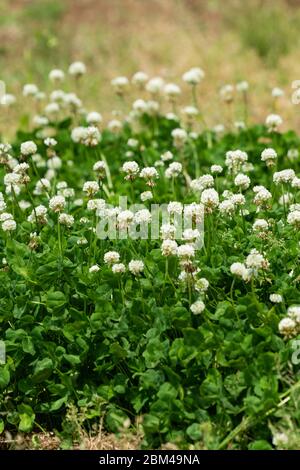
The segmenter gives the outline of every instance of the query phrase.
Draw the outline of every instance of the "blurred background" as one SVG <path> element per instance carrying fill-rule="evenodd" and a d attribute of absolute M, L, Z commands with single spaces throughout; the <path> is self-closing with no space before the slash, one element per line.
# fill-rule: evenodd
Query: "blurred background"
<path fill-rule="evenodd" d="M 277 85 L 285 90 L 285 95 L 280 104 L 284 119 L 289 118 L 293 124 L 298 108 L 291 104 L 291 82 L 300 78 L 299 44 L 300 18 L 300 0 L 252 0 L 247 2 L 242 0 L 33 0 L 0 0 L 0 79 L 5 80 L 8 93 L 19 93 L 24 83 L 36 83 L 43 89 L 49 89 L 47 77 L 50 70 L 57 67 L 66 70 L 71 61 L 80 60 L 86 63 L 89 73 L 84 77 L 81 95 L 89 109 L 109 114 L 113 107 L 115 100 L 109 81 L 117 75 L 130 76 L 138 70 L 143 70 L 151 76 L 159 75 L 182 86 L 181 74 L 192 66 L 199 66 L 205 70 L 206 76 L 201 85 L 200 98 L 204 112 L 213 124 L 219 120 L 218 90 L 222 84 L 248 80 L 252 89 L 251 104 L 254 119 L 263 118 L 272 110 L 271 89 Z"/>

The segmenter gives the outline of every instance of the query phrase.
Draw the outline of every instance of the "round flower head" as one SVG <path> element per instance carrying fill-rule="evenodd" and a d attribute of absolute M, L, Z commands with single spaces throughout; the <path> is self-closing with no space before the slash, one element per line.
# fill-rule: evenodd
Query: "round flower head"
<path fill-rule="evenodd" d="M 128 161 L 130 162 L 125 162 L 122 167 L 122 171 L 125 173 L 126 173 L 125 179 L 128 180 L 133 180 L 138 175 L 139 171 L 139 165 L 134 161 Z"/>
<path fill-rule="evenodd" d="M 122 96 L 126 91 L 129 85 L 128 77 L 120 76 L 115 78 L 110 82 L 115 90 L 116 94 Z"/>
<path fill-rule="evenodd" d="M 284 92 L 281 88 L 277 87 L 276 87 L 272 89 L 272 93 L 271 93 L 273 98 L 279 98 L 283 96 L 284 96 Z"/>
<path fill-rule="evenodd" d="M 157 171 L 155 167 L 146 167 L 142 169 L 139 176 L 142 178 L 146 180 L 146 184 L 151 187 L 155 186 L 154 179 L 157 179 L 159 176 Z"/>
<path fill-rule="evenodd" d="M 122 263 L 116 263 L 118 264 L 113 264 L 112 268 L 112 272 L 115 274 L 122 274 L 126 272 L 126 268 L 124 264 Z"/>
<path fill-rule="evenodd" d="M 59 195 L 52 197 L 49 202 L 49 208 L 55 212 L 59 212 L 63 210 L 65 206 L 66 202 L 65 198 L 63 196 Z"/>
<path fill-rule="evenodd" d="M 205 309 L 205 305 L 202 300 L 197 300 L 197 301 L 193 303 L 190 307 L 191 312 L 195 315 L 198 315 L 202 313 Z"/>
<path fill-rule="evenodd" d="M 147 104 L 145 100 L 141 99 L 137 99 L 133 104 L 132 107 L 134 111 L 135 111 L 137 115 L 140 115 L 146 112 L 147 110 Z"/>
<path fill-rule="evenodd" d="M 120 259 L 120 255 L 118 252 L 114 251 L 109 251 L 104 254 L 104 262 L 109 265 L 112 265 L 118 263 Z"/>
<path fill-rule="evenodd" d="M 146 85 L 146 89 L 150 94 L 155 95 L 159 94 L 162 90 L 164 85 L 164 80 L 160 77 L 154 77 L 148 81 Z"/>
<path fill-rule="evenodd" d="M 69 66 L 68 73 L 76 78 L 78 78 L 85 74 L 86 72 L 86 67 L 84 63 L 79 61 L 75 61 L 77 62 L 74 62 Z"/>
<path fill-rule="evenodd" d="M 175 240 L 167 239 L 163 241 L 161 247 L 161 251 L 163 256 L 169 256 L 176 255 L 177 253 L 178 246 Z"/>
<path fill-rule="evenodd" d="M 102 115 L 99 113 L 94 111 L 87 114 L 86 119 L 87 123 L 92 126 L 100 124 L 102 121 Z"/>
<path fill-rule="evenodd" d="M 105 162 L 104 162 L 100 160 L 100 161 L 95 162 L 94 166 L 93 164 L 93 170 L 97 175 L 100 179 L 104 178 L 106 171 L 106 166 Z"/>
<path fill-rule="evenodd" d="M 230 103 L 233 101 L 234 95 L 234 87 L 230 84 L 225 84 L 220 90 L 220 98 L 226 103 Z"/>
<path fill-rule="evenodd" d="M 144 269 L 144 265 L 143 261 L 139 260 L 131 260 L 129 263 L 128 267 L 130 272 L 134 275 L 136 276 L 140 275 L 143 271 Z"/>
<path fill-rule="evenodd" d="M 249 188 L 251 180 L 250 179 L 247 175 L 239 173 L 235 178 L 234 183 L 234 184 L 241 189 L 245 190 Z"/>
<path fill-rule="evenodd" d="M 112 133 L 117 134 L 121 131 L 123 126 L 121 121 L 117 120 L 118 119 L 114 119 L 108 122 L 108 128 Z"/>
<path fill-rule="evenodd" d="M 20 151 L 23 156 L 29 156 L 34 154 L 37 152 L 37 148 L 36 144 L 32 141 L 25 141 L 27 142 L 23 142 L 21 145 Z"/>
<path fill-rule="evenodd" d="M 182 164 L 178 162 L 172 162 L 169 166 L 165 172 L 165 175 L 168 179 L 177 177 L 182 171 Z"/>
<path fill-rule="evenodd" d="M 211 173 L 214 174 L 218 174 L 222 173 L 223 169 L 224 168 L 220 165 L 212 165 L 210 169 Z"/>
<path fill-rule="evenodd" d="M 2 225 L 2 229 L 4 232 L 8 232 L 15 231 L 17 226 L 16 222 L 12 219 L 8 219 L 8 220 L 3 221 L 1 227 Z"/>
<path fill-rule="evenodd" d="M 300 228 L 300 210 L 294 210 L 296 211 L 291 211 L 288 215 L 287 220 L 288 224 L 289 224 L 296 227 L 296 228 Z"/>
<path fill-rule="evenodd" d="M 297 327 L 296 322 L 292 319 L 288 317 L 284 317 L 279 323 L 278 326 L 279 332 L 287 338 L 290 338 L 296 335 L 297 333 Z"/>
<path fill-rule="evenodd" d="M 277 158 L 277 154 L 275 150 L 271 148 L 265 148 L 261 154 L 261 160 L 265 162 L 267 166 L 272 166 L 274 165 Z"/>
<path fill-rule="evenodd" d="M 174 145 L 175 147 L 179 148 L 183 146 L 186 141 L 188 137 L 187 133 L 184 129 L 178 128 L 177 128 L 173 130 L 171 134 L 173 139 Z"/>
<path fill-rule="evenodd" d="M 184 73 L 182 77 L 183 81 L 191 85 L 196 85 L 204 78 L 205 74 L 203 70 L 201 68 L 197 67 L 194 67 Z"/>
<path fill-rule="evenodd" d="M 64 81 L 65 77 L 65 73 L 62 70 L 58 69 L 54 69 L 50 71 L 49 76 L 50 81 L 54 83 L 58 83 Z"/>
<path fill-rule="evenodd" d="M 0 97 L 0 104 L 1 106 L 9 108 L 10 107 L 16 103 L 16 97 L 14 95 L 10 94 L 5 94 Z"/>
<path fill-rule="evenodd" d="M 274 293 L 272 294 L 271 294 L 269 298 L 272 303 L 282 303 L 283 301 L 283 299 L 281 295 L 279 294 Z"/>
<path fill-rule="evenodd" d="M 145 72 L 141 71 L 139 71 L 135 73 L 132 78 L 132 84 L 136 85 L 138 88 L 143 89 L 145 85 L 148 80 L 148 76 Z"/>
<path fill-rule="evenodd" d="M 87 193 L 88 197 L 93 197 L 99 190 L 99 186 L 98 182 L 94 181 L 88 181 L 84 183 L 83 188 L 83 192 Z"/>
<path fill-rule="evenodd" d="M 201 195 L 201 203 L 204 205 L 205 209 L 208 213 L 214 211 L 212 210 L 219 206 L 219 197 L 218 193 L 215 189 L 211 188 L 204 190 Z"/>
<path fill-rule="evenodd" d="M 39 91 L 37 86 L 34 84 L 25 84 L 23 88 L 23 96 L 26 97 L 32 97 L 36 96 Z"/>
<path fill-rule="evenodd" d="M 94 265 L 89 268 L 89 273 L 93 274 L 99 272 L 100 268 L 98 265 Z"/>
<path fill-rule="evenodd" d="M 277 131 L 280 126 L 281 126 L 283 122 L 281 117 L 279 115 L 275 114 L 271 114 L 267 116 L 265 123 L 269 131 L 269 132 L 276 131 Z"/>
<path fill-rule="evenodd" d="M 145 191 L 140 194 L 141 201 L 144 202 L 148 200 L 154 199 L 153 198 L 153 193 L 150 191 Z"/>
<path fill-rule="evenodd" d="M 169 83 L 164 86 L 164 92 L 170 102 L 175 102 L 180 94 L 181 94 L 181 90 L 179 86 L 175 84 L 171 83 Z"/>
<path fill-rule="evenodd" d="M 69 228 L 73 226 L 74 222 L 74 217 L 72 215 L 64 213 L 62 213 L 59 215 L 59 219 L 58 219 L 60 224 L 63 225 L 67 226 Z"/>
<path fill-rule="evenodd" d="M 236 87 L 237 91 L 242 92 L 246 92 L 249 88 L 249 83 L 246 81 L 242 81 L 238 83 L 237 83 Z"/>

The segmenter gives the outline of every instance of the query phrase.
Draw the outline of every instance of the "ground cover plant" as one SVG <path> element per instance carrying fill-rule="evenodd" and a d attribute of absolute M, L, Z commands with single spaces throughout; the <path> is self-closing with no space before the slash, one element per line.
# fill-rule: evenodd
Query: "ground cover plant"
<path fill-rule="evenodd" d="M 63 70 L 52 70 L 49 76 L 53 89 L 47 97 L 33 84 L 26 84 L 23 89 L 30 126 L 24 121 L 12 141 L 0 143 L 1 179 L 0 217 L 1 229 L 0 337 L 3 357 L 0 367 L 0 432 L 56 431 L 65 446 L 80 440 L 83 430 L 92 434 L 99 424 L 111 432 L 138 431 L 142 436 L 142 447 L 175 446 L 179 448 L 242 449 L 296 448 L 299 444 L 299 394 L 298 337 L 300 330 L 299 259 L 300 195 L 299 136 L 293 131 L 282 132 L 283 117 L 275 113 L 282 90 L 273 90 L 274 106 L 261 124 L 249 124 L 248 99 L 250 92 L 247 81 L 222 87 L 219 96 L 228 116 L 225 123 L 209 129 L 201 112 L 200 92 L 204 73 L 199 67 L 187 70 L 180 86 L 138 72 L 130 80 L 119 76 L 111 82 L 116 94 L 118 112 L 112 120 L 104 122 L 98 109 L 87 111 L 80 99 L 81 77 L 87 72 L 84 64 L 76 61 L 68 68 L 76 94 L 68 89 Z M 160 221 L 158 237 L 149 236 L 154 222 L 153 204 L 165 207 L 169 221 Z M 111 224 L 115 231 L 110 238 L 101 238 L 101 228 Z M 190 103 L 182 104 L 180 96 L 183 87 L 190 91 Z M 239 104 L 245 120 L 235 121 L 234 102 Z M 1 98 L 8 111 L 15 98 L 7 93 Z M 178 236 L 178 231 L 185 219 L 192 223 Z M 128 197 L 125 208 L 120 197 Z"/>

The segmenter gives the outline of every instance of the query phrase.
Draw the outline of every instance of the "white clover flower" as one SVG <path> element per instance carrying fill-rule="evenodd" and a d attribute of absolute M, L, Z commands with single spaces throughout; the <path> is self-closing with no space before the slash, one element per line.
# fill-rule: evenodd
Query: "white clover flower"
<path fill-rule="evenodd" d="M 134 221 L 137 225 L 138 224 L 150 223 L 152 218 L 151 213 L 148 209 L 141 209 L 134 214 Z"/>
<path fill-rule="evenodd" d="M 222 173 L 223 169 L 224 168 L 220 165 L 212 165 L 210 169 L 211 173 L 214 174 L 218 174 Z"/>
<path fill-rule="evenodd" d="M 98 182 L 94 181 L 88 181 L 84 183 L 83 188 L 83 192 L 87 193 L 88 197 L 92 197 L 93 196 L 98 192 L 100 188 Z"/>
<path fill-rule="evenodd" d="M 103 119 L 101 114 L 95 111 L 91 112 L 89 112 L 86 117 L 86 121 L 89 125 L 93 126 L 97 125 L 101 123 Z"/>
<path fill-rule="evenodd" d="M 94 126 L 90 126 L 85 129 L 85 132 L 83 136 L 82 143 L 87 146 L 92 147 L 98 145 L 101 140 L 101 134 L 98 128 Z"/>
<path fill-rule="evenodd" d="M 109 251 L 104 254 L 104 262 L 109 265 L 112 265 L 118 263 L 120 259 L 120 255 L 118 252 L 114 251 Z"/>
<path fill-rule="evenodd" d="M 247 162 L 248 158 L 248 157 L 247 153 L 238 149 L 226 152 L 226 155 L 225 164 L 228 168 L 228 169 L 234 173 L 236 173 L 240 170 L 241 166 Z"/>
<path fill-rule="evenodd" d="M 34 154 L 37 152 L 37 148 L 36 144 L 32 141 L 25 141 L 27 142 L 23 142 L 21 145 L 20 151 L 23 156 L 29 156 Z"/>
<path fill-rule="evenodd" d="M 205 309 L 205 305 L 202 300 L 197 300 L 197 301 L 193 303 L 190 307 L 191 312 L 195 315 L 198 315 L 202 313 Z"/>
<path fill-rule="evenodd" d="M 246 268 L 245 264 L 238 262 L 236 262 L 231 265 L 230 270 L 232 274 L 237 276 L 240 277 L 244 278 L 245 272 L 246 272 Z"/>
<path fill-rule="evenodd" d="M 78 78 L 85 74 L 86 72 L 86 67 L 84 63 L 79 61 L 76 61 L 69 65 L 68 73 L 76 78 Z"/>
<path fill-rule="evenodd" d="M 0 98 L 0 105 L 7 108 L 15 104 L 16 102 L 16 97 L 13 95 L 8 93 L 3 95 Z"/>
<path fill-rule="evenodd" d="M 179 246 L 177 250 L 177 256 L 182 259 L 187 260 L 194 258 L 195 254 L 195 249 L 193 245 L 189 244 L 185 244 L 180 246 Z"/>
<path fill-rule="evenodd" d="M 146 184 L 151 187 L 155 184 L 153 180 L 158 178 L 159 176 L 157 171 L 155 167 L 146 167 L 142 169 L 139 176 L 142 178 L 146 180 Z"/>
<path fill-rule="evenodd" d="M 284 92 L 281 88 L 277 87 L 274 87 L 272 90 L 271 95 L 272 93 L 272 97 L 277 98 L 284 96 Z"/>
<path fill-rule="evenodd" d="M 93 171 L 97 174 L 98 178 L 103 178 L 106 172 L 106 163 L 101 160 L 100 160 L 96 162 L 95 163 L 93 166 Z"/>
<path fill-rule="evenodd" d="M 167 239 L 163 241 L 161 247 L 161 251 L 163 256 L 173 256 L 177 254 L 178 245 L 177 244 L 175 240 Z"/>
<path fill-rule="evenodd" d="M 249 188 L 251 180 L 250 179 L 247 175 L 240 173 L 235 177 L 234 184 L 241 189 L 245 190 Z"/>
<path fill-rule="evenodd" d="M 60 109 L 60 107 L 58 103 L 52 102 L 54 103 L 49 103 L 49 104 L 45 106 L 44 111 L 45 115 L 49 117 L 50 120 L 52 118 L 50 117 L 55 117 L 55 115 L 59 113 Z"/>
<path fill-rule="evenodd" d="M 44 127 L 48 125 L 49 123 L 49 119 L 43 116 L 37 115 L 33 117 L 33 125 L 36 127 Z"/>
<path fill-rule="evenodd" d="M 294 177 L 291 184 L 293 188 L 300 189 L 300 178 L 298 177 Z"/>
<path fill-rule="evenodd" d="M 278 326 L 279 332 L 287 338 L 290 338 L 297 334 L 297 327 L 296 323 L 293 319 L 286 317 L 279 322 Z"/>
<path fill-rule="evenodd" d="M 145 201 L 153 199 L 153 193 L 150 191 L 145 191 L 140 194 L 140 198 L 142 202 L 146 202 Z"/>
<path fill-rule="evenodd" d="M 134 275 L 137 276 L 141 274 L 144 270 L 144 265 L 143 261 L 139 260 L 131 260 L 129 263 L 128 267 L 130 272 Z"/>
<path fill-rule="evenodd" d="M 169 178 L 174 178 L 178 176 L 179 176 L 182 171 L 182 164 L 178 162 L 172 162 L 169 166 L 165 172 L 165 174 L 166 178 L 171 179 Z"/>
<path fill-rule="evenodd" d="M 114 119 L 110 121 L 109 121 L 107 125 L 108 128 L 112 133 L 117 134 L 121 131 L 123 126 L 121 121 L 117 120 L 118 119 Z"/>
<path fill-rule="evenodd" d="M 271 114 L 267 116 L 265 123 L 267 127 L 270 132 L 275 131 L 277 131 L 280 126 L 282 125 L 283 121 L 281 117 L 279 115 L 275 114 Z"/>
<path fill-rule="evenodd" d="M 265 162 L 266 162 L 267 166 L 272 166 L 274 165 L 277 158 L 277 154 L 275 150 L 271 148 L 265 148 L 261 154 L 261 160 Z"/>
<path fill-rule="evenodd" d="M 242 81 L 236 84 L 236 90 L 240 92 L 244 92 L 248 90 L 249 88 L 249 83 L 246 81 Z"/>
<path fill-rule="evenodd" d="M 173 129 L 171 133 L 173 140 L 174 146 L 177 148 L 179 148 L 183 146 L 186 141 L 188 137 L 187 133 L 184 129 L 178 128 L 174 129 Z"/>
<path fill-rule="evenodd" d="M 184 115 L 187 119 L 188 123 L 192 123 L 199 114 L 199 112 L 197 108 L 193 106 L 187 106 L 182 109 L 183 116 Z"/>
<path fill-rule="evenodd" d="M 210 212 L 217 207 L 218 207 L 219 203 L 219 197 L 218 193 L 215 189 L 211 188 L 204 190 L 201 195 L 201 202 L 205 207 L 205 211 L 206 209 L 209 213 Z"/>
<path fill-rule="evenodd" d="M 60 213 L 59 216 L 58 220 L 60 224 L 65 225 L 69 228 L 73 226 L 74 222 L 74 217 L 72 215 L 65 213 Z"/>
<path fill-rule="evenodd" d="M 83 142 L 86 136 L 86 128 L 81 126 L 80 126 L 73 129 L 72 128 L 71 135 L 71 139 L 76 143 Z"/>
<path fill-rule="evenodd" d="M 233 85 L 229 84 L 225 84 L 227 85 L 222 86 L 219 93 L 220 94 L 220 98 L 225 102 L 228 103 L 232 102 L 234 95 L 234 89 Z"/>
<path fill-rule="evenodd" d="M 2 212 L 4 213 L 0 214 L 0 222 L 3 222 L 7 220 L 13 220 L 13 216 L 12 214 L 7 212 Z"/>
<path fill-rule="evenodd" d="M 158 113 L 160 106 L 159 102 L 154 100 L 148 100 L 147 103 L 147 110 L 148 114 L 152 116 Z"/>
<path fill-rule="evenodd" d="M 100 268 L 97 264 L 92 266 L 89 268 L 89 273 L 93 274 L 99 272 Z"/>
<path fill-rule="evenodd" d="M 163 223 L 160 229 L 161 237 L 164 240 L 173 240 L 175 236 L 176 231 L 176 227 L 172 224 L 165 223 L 164 225 Z"/>
<path fill-rule="evenodd" d="M 283 301 L 283 299 L 281 295 L 280 294 L 272 293 L 274 294 L 270 294 L 269 298 L 272 303 L 282 303 Z"/>
<path fill-rule="evenodd" d="M 256 219 L 252 227 L 254 232 L 264 232 L 268 230 L 269 228 L 269 223 L 264 219 Z"/>
<path fill-rule="evenodd" d="M 294 161 L 298 159 L 299 157 L 299 153 L 298 149 L 292 148 L 290 149 L 289 149 L 287 153 L 287 157 L 290 161 Z"/>
<path fill-rule="evenodd" d="M 3 222 L 2 223 L 2 229 L 4 232 L 8 232 L 15 231 L 17 227 L 16 221 L 11 218 L 12 219 L 8 219 Z"/>
<path fill-rule="evenodd" d="M 125 162 L 122 167 L 122 171 L 125 173 L 126 173 L 125 179 L 128 180 L 132 180 L 138 175 L 139 171 L 139 165 L 134 161 L 128 161 L 130 162 Z"/>
<path fill-rule="evenodd" d="M 65 198 L 64 197 L 60 195 L 55 195 L 57 196 L 52 197 L 49 202 L 49 208 L 55 212 L 59 212 L 63 210 L 65 206 L 66 202 Z"/>
<path fill-rule="evenodd" d="M 197 67 L 194 67 L 184 73 L 182 77 L 183 81 L 191 85 L 196 85 L 204 78 L 205 74 L 203 70 L 201 68 Z"/>
<path fill-rule="evenodd" d="M 40 205 L 36 207 L 34 211 L 33 209 L 31 213 L 28 217 L 27 220 L 31 223 L 35 223 L 46 224 L 47 222 L 47 209 L 44 205 Z M 35 217 L 36 215 L 36 219 Z"/>
<path fill-rule="evenodd" d="M 186 242 L 192 243 L 196 241 L 200 236 L 200 234 L 199 230 L 190 228 L 184 230 L 182 236 L 183 240 L 188 241 Z"/>
<path fill-rule="evenodd" d="M 254 204 L 255 204 L 258 206 L 264 205 L 265 204 L 272 199 L 272 194 L 265 188 L 263 187 L 259 190 L 253 192 L 256 192 L 256 194 L 253 200 Z M 254 190 L 254 188 L 252 189 Z"/>
<path fill-rule="evenodd" d="M 234 213 L 235 209 L 235 205 L 232 200 L 228 199 L 230 200 L 225 200 L 220 203 L 218 208 L 221 213 L 224 214 L 231 215 Z"/>
<path fill-rule="evenodd" d="M 4 177 L 4 185 L 7 186 L 13 186 L 14 188 L 18 185 L 20 184 L 21 176 L 20 174 L 13 172 L 11 173 L 7 173 Z"/>
<path fill-rule="evenodd" d="M 121 211 L 117 216 L 118 225 L 120 229 L 126 229 L 131 225 L 134 220 L 134 214 L 132 211 L 128 210 L 123 210 L 125 211 Z"/>
<path fill-rule="evenodd" d="M 234 123 L 234 127 L 238 130 L 242 130 L 246 128 L 246 125 L 244 121 L 235 121 Z"/>
<path fill-rule="evenodd" d="M 37 86 L 34 84 L 25 84 L 23 88 L 23 96 L 26 97 L 32 97 L 36 96 L 39 91 Z"/>
<path fill-rule="evenodd" d="M 143 89 L 145 85 L 149 78 L 147 74 L 146 73 L 142 71 L 137 71 L 133 76 L 131 82 L 132 80 L 132 84 L 137 86 L 138 88 Z"/>
<path fill-rule="evenodd" d="M 126 91 L 129 85 L 129 81 L 127 77 L 124 76 L 120 76 L 115 78 L 111 81 L 111 84 L 113 87 L 117 95 L 123 95 Z"/>
<path fill-rule="evenodd" d="M 55 83 L 64 81 L 65 77 L 65 73 L 60 69 L 54 69 L 50 71 L 49 76 L 50 81 Z"/>
<path fill-rule="evenodd" d="M 299 328 L 300 324 L 300 305 L 294 305 L 289 307 L 287 313 L 288 313 L 288 317 L 293 319 L 296 323 Z"/>
<path fill-rule="evenodd" d="M 167 210 L 169 214 L 181 214 L 183 210 L 183 206 L 181 202 L 173 201 L 172 201 L 168 203 Z"/>
<path fill-rule="evenodd" d="M 126 266 L 122 263 L 116 263 L 118 264 L 113 264 L 112 268 L 112 272 L 115 274 L 122 274 L 126 272 Z"/>
<path fill-rule="evenodd" d="M 209 281 L 205 278 L 201 278 L 197 280 L 195 284 L 195 290 L 203 294 L 204 293 L 208 290 L 209 286 Z"/>
<path fill-rule="evenodd" d="M 287 435 L 283 432 L 277 432 L 273 435 L 272 440 L 272 442 L 275 447 L 280 447 L 280 448 L 284 447 L 288 445 L 289 439 Z"/>
<path fill-rule="evenodd" d="M 75 93 L 67 93 L 65 94 L 64 95 L 63 100 L 66 105 L 70 106 L 70 108 L 74 111 L 75 111 L 81 108 L 82 104 L 82 102 L 77 96 Z"/>
<path fill-rule="evenodd" d="M 132 107 L 135 112 L 139 114 L 143 114 L 143 113 L 147 112 L 147 104 L 145 100 L 141 99 L 138 99 L 134 101 Z"/>
<path fill-rule="evenodd" d="M 150 94 L 155 95 L 156 95 L 162 92 L 164 85 L 164 80 L 160 77 L 154 77 L 148 81 L 146 85 L 146 89 Z"/>
<path fill-rule="evenodd" d="M 296 211 L 291 211 L 288 215 L 287 220 L 288 224 L 292 225 L 298 228 L 300 228 L 300 210 L 294 210 Z"/>
<path fill-rule="evenodd" d="M 273 176 L 273 180 L 276 185 L 278 184 L 291 183 L 295 177 L 296 176 L 294 170 L 292 169 L 287 169 L 277 172 L 275 172 Z"/>
<path fill-rule="evenodd" d="M 45 146 L 50 147 L 55 147 L 57 145 L 57 141 L 53 138 L 51 137 L 47 137 L 44 141 Z"/>
<path fill-rule="evenodd" d="M 176 100 L 181 93 L 181 90 L 179 86 L 173 83 L 169 83 L 164 86 L 164 92 L 168 99 L 172 102 L 176 101 Z"/>
<path fill-rule="evenodd" d="M 256 271 L 257 270 L 261 269 L 265 270 L 269 267 L 269 263 L 264 257 L 264 256 L 255 249 L 252 249 L 246 259 L 246 267 Z"/>
<path fill-rule="evenodd" d="M 51 184 L 49 180 L 45 178 L 43 178 L 37 181 L 37 182 L 33 193 L 36 195 L 40 195 L 44 193 L 47 193 L 51 188 Z"/>
<path fill-rule="evenodd" d="M 199 223 L 203 222 L 204 216 L 203 204 L 192 203 L 191 204 L 185 205 L 184 208 L 184 215 L 185 219 L 191 219 L 193 223 Z"/>

